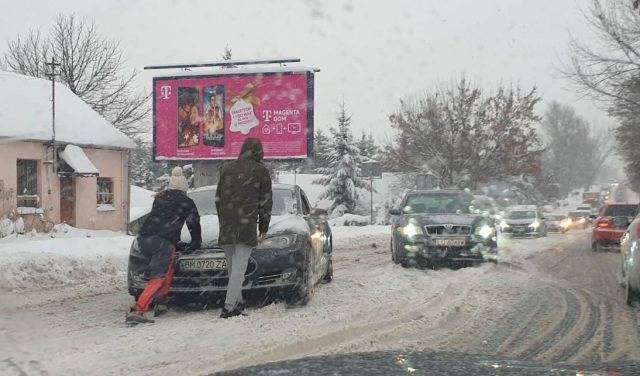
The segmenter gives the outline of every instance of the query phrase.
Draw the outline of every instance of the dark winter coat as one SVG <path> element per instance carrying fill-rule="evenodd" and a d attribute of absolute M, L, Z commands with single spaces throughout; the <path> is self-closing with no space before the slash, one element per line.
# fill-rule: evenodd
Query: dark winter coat
<path fill-rule="evenodd" d="M 183 192 L 179 190 L 167 190 L 157 194 L 154 200 L 151 212 L 141 228 L 140 235 L 157 235 L 169 241 L 175 246 L 180 240 L 181 231 L 186 221 L 191 236 L 192 244 L 198 246 L 201 242 L 201 234 L 200 217 L 197 209 L 193 201 Z"/>
<path fill-rule="evenodd" d="M 256 227 L 257 222 L 259 233 L 267 233 L 271 217 L 272 203 L 272 183 L 268 169 L 261 162 L 263 155 L 262 146 L 258 139 L 247 139 L 243 145 L 240 156 L 237 160 L 225 164 L 222 168 L 216 194 L 216 204 L 220 226 L 219 237 L 219 245 L 243 244 L 254 247 L 258 245 Z"/>

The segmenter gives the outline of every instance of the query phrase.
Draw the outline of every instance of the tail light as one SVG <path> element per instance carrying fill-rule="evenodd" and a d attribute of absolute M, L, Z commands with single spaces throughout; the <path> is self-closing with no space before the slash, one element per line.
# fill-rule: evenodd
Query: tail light
<path fill-rule="evenodd" d="M 599 228 L 609 228 L 613 227 L 613 219 L 611 218 L 602 218 L 598 220 L 596 226 Z"/>
<path fill-rule="evenodd" d="M 640 223 L 639 223 L 636 228 L 636 237 L 639 238 L 640 238 Z"/>

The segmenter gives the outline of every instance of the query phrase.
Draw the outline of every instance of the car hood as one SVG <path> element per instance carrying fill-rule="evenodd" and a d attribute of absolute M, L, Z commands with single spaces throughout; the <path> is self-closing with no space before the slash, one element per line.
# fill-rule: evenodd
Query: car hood
<path fill-rule="evenodd" d="M 285 215 L 281 216 L 272 216 L 268 232 L 269 236 L 283 233 L 290 233 L 305 234 L 310 231 L 308 224 L 301 216 L 295 215 Z M 209 248 L 217 245 L 219 233 L 219 220 L 217 215 L 204 215 L 200 217 L 200 221 L 202 232 L 202 243 L 201 248 Z M 189 243 L 192 240 L 186 224 L 182 227 L 181 236 L 181 241 Z"/>
<path fill-rule="evenodd" d="M 505 222 L 510 225 L 526 225 L 531 224 L 533 223 L 535 219 L 505 219 Z"/>
<path fill-rule="evenodd" d="M 404 215 L 405 223 L 410 221 L 424 225 L 451 224 L 454 225 L 472 225 L 478 222 L 484 218 L 488 221 L 490 219 L 481 215 L 465 214 L 416 214 L 412 215 Z"/>

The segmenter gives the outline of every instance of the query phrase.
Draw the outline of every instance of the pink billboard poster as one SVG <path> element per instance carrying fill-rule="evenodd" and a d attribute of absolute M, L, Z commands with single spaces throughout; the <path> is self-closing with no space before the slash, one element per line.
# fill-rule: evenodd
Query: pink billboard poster
<path fill-rule="evenodd" d="M 154 131 L 155 159 L 160 160 L 179 160 L 230 159 L 237 158 L 244 140 L 249 137 L 258 138 L 262 141 L 267 159 L 286 159 L 305 158 L 310 155 L 313 139 L 313 72 L 270 72 L 255 74 L 232 74 L 162 77 L 154 77 Z"/>

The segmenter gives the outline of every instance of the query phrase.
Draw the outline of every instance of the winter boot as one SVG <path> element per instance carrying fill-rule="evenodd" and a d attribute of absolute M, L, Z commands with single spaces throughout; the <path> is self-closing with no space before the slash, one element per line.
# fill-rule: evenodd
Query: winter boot
<path fill-rule="evenodd" d="M 154 323 L 155 321 L 151 319 L 145 317 L 142 312 L 132 311 L 126 315 L 126 319 L 125 322 L 130 326 L 134 326 L 138 324 L 150 323 Z"/>
<path fill-rule="evenodd" d="M 221 318 L 225 319 L 237 316 L 249 316 L 243 312 L 244 310 L 244 304 L 242 303 L 232 310 L 231 311 L 226 308 L 223 308 L 219 318 Z"/>

